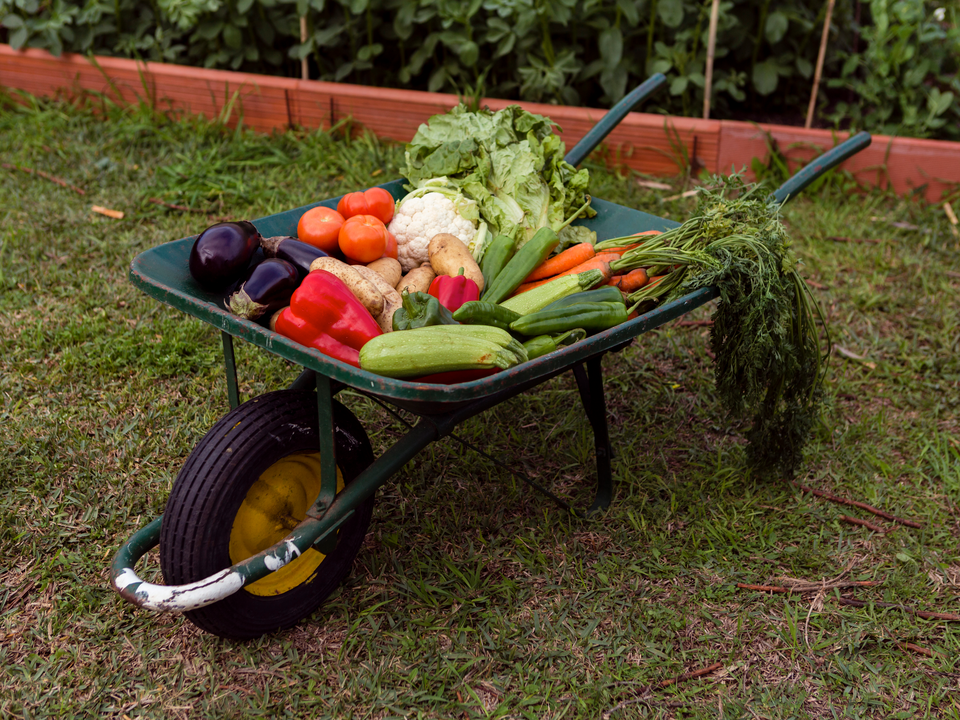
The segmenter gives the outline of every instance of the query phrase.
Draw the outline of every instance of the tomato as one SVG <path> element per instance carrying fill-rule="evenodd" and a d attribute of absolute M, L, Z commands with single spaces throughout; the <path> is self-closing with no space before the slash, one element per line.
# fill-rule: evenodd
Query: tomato
<path fill-rule="evenodd" d="M 328 253 L 337 250 L 340 230 L 345 221 L 344 217 L 337 211 L 327 207 L 318 206 L 306 211 L 300 218 L 297 228 L 297 238 Z"/>
<path fill-rule="evenodd" d="M 387 231 L 383 222 L 378 218 L 371 215 L 362 214 L 347 218 L 340 230 L 338 239 L 340 249 L 347 258 L 359 261 L 365 264 L 378 259 L 383 256 L 387 241 Z"/>
<path fill-rule="evenodd" d="M 394 199 L 390 193 L 382 188 L 376 187 L 366 190 L 364 193 L 368 206 L 369 210 L 368 214 L 378 217 L 384 224 L 388 224 L 394 215 L 395 207 L 395 203 Z"/>
<path fill-rule="evenodd" d="M 396 238 L 391 232 L 387 231 L 386 236 L 386 242 L 383 257 L 389 257 L 393 259 L 398 259 L 398 250 Z"/>
<path fill-rule="evenodd" d="M 391 194 L 382 188 L 374 187 L 362 192 L 354 192 L 344 195 L 338 203 L 337 210 L 345 219 L 359 215 L 371 215 L 377 217 L 385 224 L 389 223 L 394 214 L 395 202 Z"/>
<path fill-rule="evenodd" d="M 348 218 L 367 213 L 368 206 L 363 192 L 352 192 L 344 195 L 339 201 L 336 210 L 346 218 Z"/>

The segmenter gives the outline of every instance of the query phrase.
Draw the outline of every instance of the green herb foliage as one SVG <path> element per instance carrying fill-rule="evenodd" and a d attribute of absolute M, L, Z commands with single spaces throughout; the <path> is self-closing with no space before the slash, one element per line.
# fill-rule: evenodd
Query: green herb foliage
<path fill-rule="evenodd" d="M 652 266 L 651 275 L 667 272 L 663 282 L 645 287 L 630 297 L 638 305 L 653 299 L 672 300 L 699 288 L 714 287 L 720 292 L 710 337 L 718 392 L 728 411 L 737 417 L 752 417 L 753 426 L 749 433 L 748 459 L 759 472 L 793 475 L 801 465 L 805 443 L 820 414 L 825 369 L 816 317 L 823 317 L 797 270 L 779 214 L 779 207 L 759 185 L 747 186 L 738 175 L 713 177 L 700 193 L 696 216 L 624 256 L 626 263 Z"/>
<path fill-rule="evenodd" d="M 725 199 L 726 190 L 743 190 L 737 178 L 732 178 L 717 191 L 703 191 L 697 220 L 704 238 L 704 251 L 719 262 L 719 266 L 700 269 L 679 288 L 678 294 L 702 286 L 717 286 L 720 296 L 711 333 L 717 388 L 727 408 L 736 413 L 753 412 L 754 425 L 750 432 L 748 456 L 757 468 L 794 474 L 801 462 L 803 448 L 821 408 L 825 365 L 821 361 L 820 341 L 814 318 L 815 303 L 799 275 L 775 204 L 759 195 L 756 187 L 734 199 Z"/>

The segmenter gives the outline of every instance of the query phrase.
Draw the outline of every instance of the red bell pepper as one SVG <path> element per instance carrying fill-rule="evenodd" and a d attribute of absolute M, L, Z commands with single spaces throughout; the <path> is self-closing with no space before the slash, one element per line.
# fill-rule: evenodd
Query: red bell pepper
<path fill-rule="evenodd" d="M 479 300 L 480 291 L 476 282 L 464 276 L 464 269 L 460 268 L 459 274 L 454 277 L 442 275 L 435 278 L 428 289 L 428 293 L 439 301 L 441 305 L 454 312 L 467 302 Z"/>
<path fill-rule="evenodd" d="M 290 305 L 279 313 L 275 321 L 275 329 L 278 333 L 336 359 L 359 368 L 359 351 L 365 343 L 382 332 L 377 322 L 356 298 L 345 284 L 334 275 L 323 270 L 316 270 L 309 273 L 292 295 Z"/>

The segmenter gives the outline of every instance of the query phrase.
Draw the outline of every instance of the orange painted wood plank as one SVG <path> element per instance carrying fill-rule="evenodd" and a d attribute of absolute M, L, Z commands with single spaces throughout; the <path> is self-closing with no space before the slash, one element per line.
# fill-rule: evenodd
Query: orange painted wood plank
<path fill-rule="evenodd" d="M 928 201 L 935 202 L 960 183 L 960 143 L 956 142 L 875 135 L 870 146 L 842 164 L 842 168 L 852 173 L 857 180 L 868 186 L 891 187 L 899 195 L 920 191 Z M 768 163 L 767 132 L 773 138 L 781 152 L 787 157 L 792 172 L 849 137 L 849 133 L 775 125 L 756 125 L 744 122 L 722 121 L 720 160 L 721 171 L 729 172 L 731 168 L 742 169 L 754 156 Z M 746 172 L 746 176 L 752 178 L 752 173 Z"/>
<path fill-rule="evenodd" d="M 429 117 L 447 111 L 459 102 L 456 95 L 303 80 L 98 56 L 96 66 L 85 56 L 65 54 L 57 58 L 42 50 L 13 51 L 8 45 L 0 45 L 0 84 L 42 96 L 91 91 L 124 103 L 152 102 L 159 110 L 199 114 L 216 119 L 235 95 L 237 100 L 229 121 L 235 123 L 242 113 L 244 124 L 261 131 L 281 129 L 292 123 L 309 128 L 326 128 L 347 117 L 380 137 L 406 143 Z M 694 170 L 723 173 L 748 166 L 754 156 L 766 161 L 768 152 L 764 132 L 769 132 L 796 168 L 845 138 L 847 134 L 780 126 L 631 113 L 605 138 L 603 160 L 610 166 L 627 167 L 648 175 L 673 176 L 694 161 Z M 938 200 L 943 192 L 960 184 L 960 143 L 877 136 L 871 146 L 844 164 L 865 185 L 889 184 L 899 194 L 922 190 L 929 200 Z M 532 112 L 548 116 L 558 125 L 560 135 L 569 149 L 605 114 L 605 110 L 516 102 Z M 515 102 L 488 97 L 481 102 L 495 111 Z"/>

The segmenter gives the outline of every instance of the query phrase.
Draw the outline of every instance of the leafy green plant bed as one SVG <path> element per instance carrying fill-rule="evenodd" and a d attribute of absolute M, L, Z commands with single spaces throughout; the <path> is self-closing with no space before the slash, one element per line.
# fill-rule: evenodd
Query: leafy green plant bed
<path fill-rule="evenodd" d="M 700 116 L 704 94 L 710 2 L 687 0 L 621 0 L 617 3 L 508 0 L 399 0 L 193 0 L 177 3 L 138 3 L 133 0 L 40 3 L 35 0 L 0 0 L 0 39 L 14 46 L 98 54 L 299 77 L 303 61 L 312 79 L 590 107 L 610 106 L 651 73 L 664 72 L 670 80 L 669 92 L 656 99 L 655 111 L 679 116 Z M 960 26 L 956 5 L 935 0 L 841 0 L 835 4 L 823 70 L 817 125 L 913 137 L 960 139 Z M 712 117 L 801 124 L 810 98 L 826 3 L 737 0 L 720 4 L 712 96 Z"/>
<path fill-rule="evenodd" d="M 802 484 L 918 522 L 918 529 L 813 495 L 790 483 L 760 481 L 744 469 L 744 427 L 724 416 L 711 376 L 709 311 L 686 317 L 606 359 L 617 492 L 612 508 L 596 521 L 576 521 L 481 459 L 444 443 L 421 455 L 384 487 L 358 564 L 344 587 L 308 621 L 290 632 L 241 645 L 201 635 L 179 617 L 136 611 L 110 592 L 106 568 L 114 549 L 144 522 L 162 513 L 173 478 L 197 441 L 228 409 L 217 333 L 137 292 L 126 278 L 131 257 L 145 248 L 197 232 L 217 217 L 246 218 L 270 214 L 398 175 L 403 149 L 368 136 L 350 140 L 335 133 L 289 132 L 266 136 L 196 121 L 169 122 L 142 107 L 126 111 L 106 103 L 101 114 L 41 100 L 25 106 L 0 103 L 0 146 L 6 148 L 0 181 L 0 326 L 5 342 L 0 364 L 0 618 L 0 714 L 4 717 L 350 717 L 689 717 L 744 716 L 761 706 L 769 717 L 957 717 L 960 627 L 954 620 L 960 588 L 960 448 L 956 446 L 960 366 L 956 334 L 960 249 L 941 211 L 876 191 L 853 200 L 837 175 L 784 208 L 782 219 L 831 326 L 836 349 L 827 377 L 828 406 L 806 456 Z M 464 435 L 573 499 L 587 485 L 593 441 L 586 421 L 568 411 L 578 392 L 571 378 L 559 378 L 466 424 Z M 658 189 L 592 165 L 593 192 L 600 197 L 679 221 L 695 208 L 680 184 Z M 237 346 L 244 398 L 290 383 L 296 370 L 264 352 Z M 386 413 L 360 396 L 342 398 L 360 416 L 379 450 L 397 430 Z M 152 203 L 187 183 L 195 212 Z M 126 213 L 118 220 L 90 211 L 93 204 Z M 145 575 L 159 581 L 155 562 L 148 558 Z"/>

